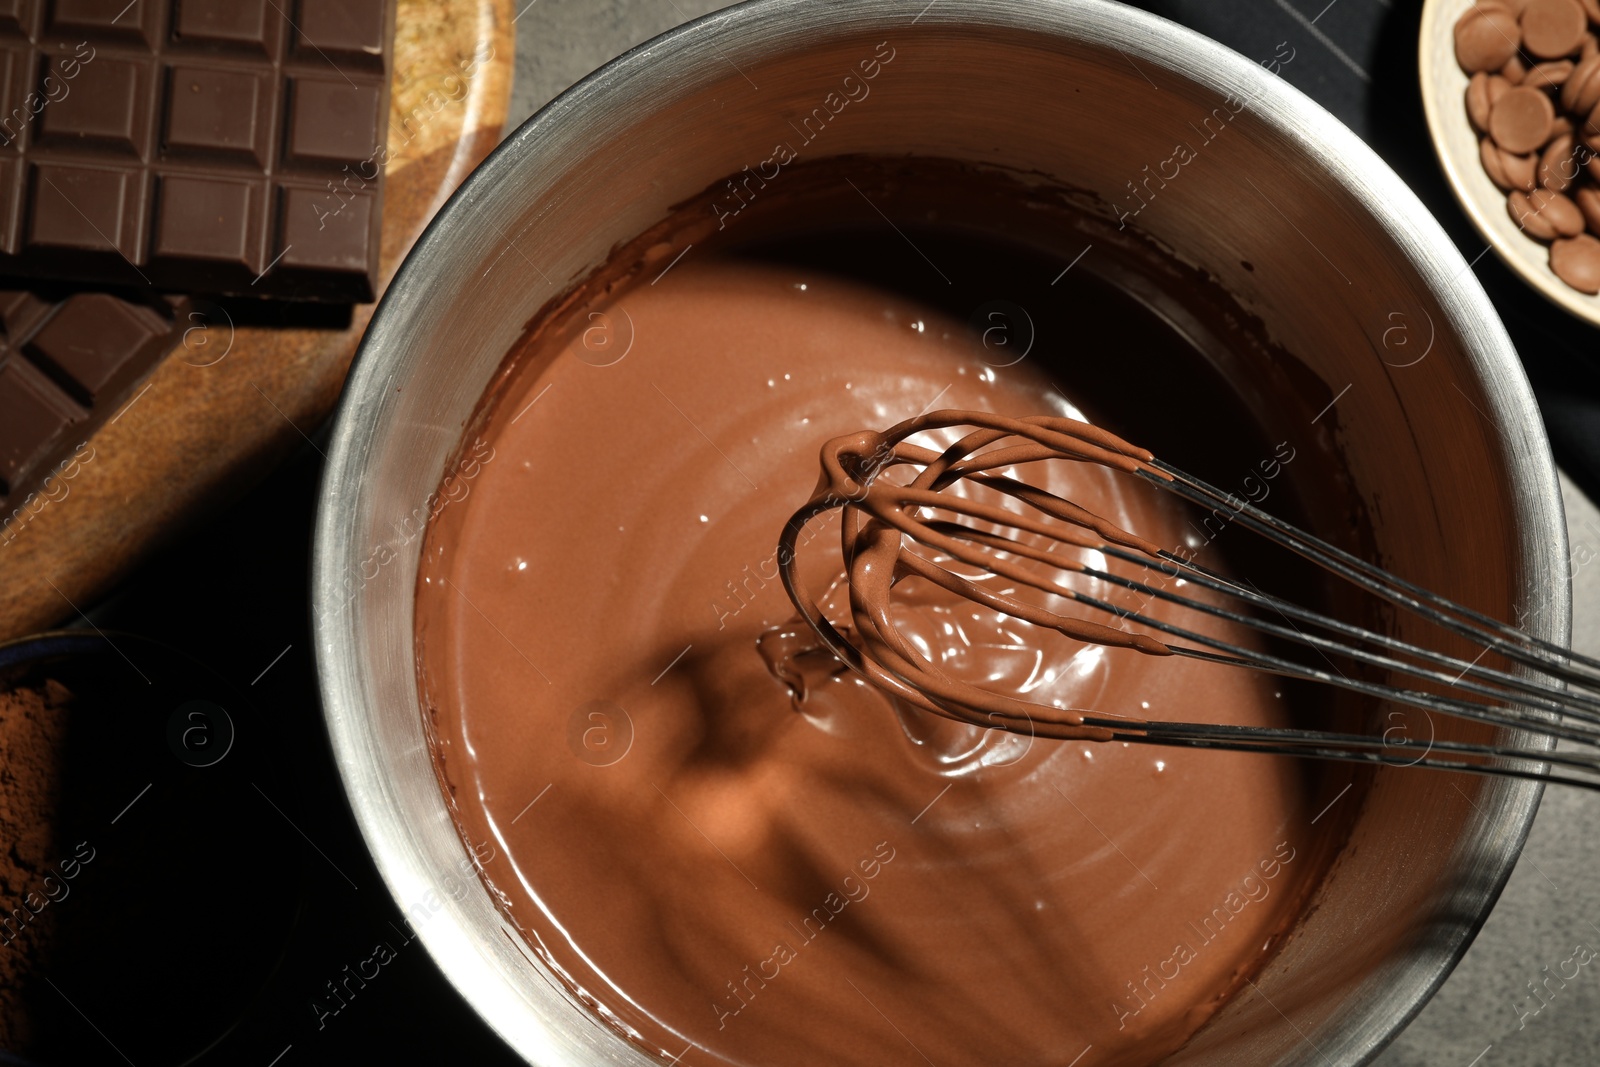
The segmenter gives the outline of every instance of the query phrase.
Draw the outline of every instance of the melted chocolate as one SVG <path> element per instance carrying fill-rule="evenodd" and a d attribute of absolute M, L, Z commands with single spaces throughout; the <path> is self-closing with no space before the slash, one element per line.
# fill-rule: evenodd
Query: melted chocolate
<path fill-rule="evenodd" d="M 817 446 L 835 435 L 941 407 L 1089 417 L 1226 487 L 1273 473 L 1274 509 L 1301 522 L 1278 436 L 1305 403 L 1282 385 L 1295 370 L 1246 334 L 1231 309 L 1208 317 L 1205 282 L 1072 214 L 1102 253 L 1064 272 L 1065 258 L 914 217 L 885 178 L 856 183 L 905 224 L 899 232 L 806 202 L 807 174 L 795 171 L 797 202 L 840 226 L 803 240 L 776 239 L 751 216 L 744 249 L 700 247 L 661 275 L 675 248 L 658 232 L 619 252 L 613 271 L 551 307 L 509 362 L 474 429 L 494 447 L 467 497 L 429 527 L 417 594 L 418 661 L 441 773 L 465 838 L 498 843 L 484 876 L 537 955 L 613 1030 L 682 1064 L 1067 1064 L 1092 1044 L 1096 1064 L 1148 1064 L 1182 1045 L 1260 965 L 1289 928 L 1344 830 L 1329 818 L 1312 838 L 1299 829 L 1349 772 L 1276 757 L 1047 740 L 955 723 L 895 703 L 809 645 L 777 580 L 777 534 L 815 482 Z M 1325 697 L 1252 673 L 1067 641 L 1043 651 L 1006 618 L 934 596 L 910 604 L 909 633 L 949 669 L 1036 698 L 1154 717 L 1285 726 L 1335 711 Z M 1082 465 L 1055 489 L 1126 528 L 1317 603 L 1316 583 L 1272 553 L 1231 559 L 1228 532 L 1111 472 Z M 1025 359 L 983 343 L 995 301 L 1024 309 L 1036 337 Z M 839 582 L 838 530 L 821 522 L 803 565 L 815 589 Z M 1308 484 L 1329 485 L 1327 456 L 1314 438 L 1286 441 Z M 1349 508 L 1334 492 L 1311 502 L 1312 519 Z"/>

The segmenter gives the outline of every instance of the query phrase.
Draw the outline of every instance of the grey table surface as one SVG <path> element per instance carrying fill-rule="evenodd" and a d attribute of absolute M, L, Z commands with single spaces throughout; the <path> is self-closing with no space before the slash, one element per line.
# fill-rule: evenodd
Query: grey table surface
<path fill-rule="evenodd" d="M 1552 789 L 1546 795 L 1523 855 L 1499 902 L 1464 959 L 1418 1017 L 1375 1062 L 1382 1067 L 1493 1067 L 1600 1063 L 1600 958 L 1565 983 L 1549 982 L 1545 1007 L 1530 997 L 1529 982 L 1544 982 L 1582 945 L 1600 952 L 1600 867 L 1600 795 Z M 621 52 L 681 23 L 726 5 L 700 0 L 517 0 L 517 54 L 508 131 L 568 86 Z M 1574 648 L 1600 656 L 1600 510 L 1563 476 L 1574 571 Z"/>

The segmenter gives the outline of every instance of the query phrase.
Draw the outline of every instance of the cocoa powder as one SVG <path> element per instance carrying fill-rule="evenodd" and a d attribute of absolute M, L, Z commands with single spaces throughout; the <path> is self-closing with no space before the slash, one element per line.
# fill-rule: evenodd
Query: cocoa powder
<path fill-rule="evenodd" d="M 57 838 L 57 818 L 68 717 L 64 712 L 74 697 L 66 687 L 50 679 L 37 687 L 0 691 L 0 921 L 0 1037 L 0 1049 L 25 1053 L 33 1037 L 30 986 L 53 936 L 55 912 L 42 888 L 64 848 Z"/>

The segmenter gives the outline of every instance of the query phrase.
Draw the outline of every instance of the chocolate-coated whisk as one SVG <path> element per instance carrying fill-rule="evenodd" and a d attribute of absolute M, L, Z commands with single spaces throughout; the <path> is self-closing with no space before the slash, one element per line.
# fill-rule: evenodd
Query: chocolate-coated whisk
<path fill-rule="evenodd" d="M 825 446 L 819 490 L 783 530 L 777 557 L 786 589 L 801 615 L 834 654 L 901 701 L 959 721 L 1042 736 L 1260 752 L 1502 775 L 1600 788 L 1600 661 L 1570 651 L 1405 581 L 1207 484 L 1101 429 L 1062 417 L 1009 418 L 980 412 L 940 410 L 900 423 L 884 433 L 868 432 L 834 439 Z M 895 584 L 908 577 L 920 577 L 970 601 L 1074 639 L 1162 656 L 1177 655 L 1310 681 L 1425 710 L 1561 739 L 1577 746 L 1554 751 L 1436 739 L 1422 752 L 1373 734 L 1148 720 L 1097 709 L 1061 710 L 970 684 L 944 673 L 899 632 L 890 615 Z M 1206 509 L 1226 509 L 1232 521 L 1405 611 L 1483 646 L 1472 662 L 1378 633 L 1244 586 L 1051 493 L 1002 472 L 1015 465 L 1041 461 L 1092 462 L 1132 475 Z M 797 580 L 799 535 L 810 521 L 832 509 L 842 509 L 841 526 L 852 623 L 835 627 Z M 1057 578 L 1069 573 L 1228 621 L 1318 654 L 1327 667 L 1240 645 L 1064 585 Z M 1062 597 L 1107 615 L 1104 623 L 1056 613 L 1045 598 L 1024 600 L 1019 590 Z M 920 432 L 965 427 L 972 429 L 942 452 L 907 443 Z M 1132 577 L 1056 551 L 1061 545 L 1093 550 L 1135 568 Z M 1382 672 L 1392 683 L 1378 683 L 1332 670 L 1332 655 Z M 1010 582 L 1009 588 L 989 589 L 951 569 L 957 562 Z M 1002 494 L 1013 506 L 961 494 L 974 484 Z M 1184 583 L 1222 596 L 1222 604 L 1177 592 Z M 881 476 L 896 467 L 920 468 L 909 483 Z M 1504 669 L 1481 662 L 1490 651 L 1507 663 Z"/>

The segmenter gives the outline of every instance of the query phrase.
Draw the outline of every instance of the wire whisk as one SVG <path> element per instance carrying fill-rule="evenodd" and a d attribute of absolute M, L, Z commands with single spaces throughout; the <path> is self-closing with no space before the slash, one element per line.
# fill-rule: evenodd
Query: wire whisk
<path fill-rule="evenodd" d="M 1600 663 L 1395 576 L 1169 464 L 1102 429 L 1064 416 L 1012 418 L 981 412 L 941 409 L 890 427 L 836 438 L 824 445 L 818 489 L 782 530 L 777 558 L 786 591 L 803 619 L 835 656 L 894 697 L 914 707 L 984 728 L 997 727 L 1034 736 L 1243 751 L 1500 775 L 1600 789 Z M 1388 702 L 1503 728 L 1501 744 L 1434 738 L 1426 746 L 1361 732 L 1165 721 L 1044 705 L 953 677 L 917 648 L 893 621 L 895 586 L 910 578 L 922 579 L 976 604 L 1073 639 L 1158 656 L 1179 656 L 1312 682 Z M 1209 511 L 1225 508 L 1232 521 L 1377 598 L 1483 648 L 1471 661 L 1368 629 L 1240 583 L 1008 472 L 1009 468 L 1048 461 L 1096 464 L 1134 477 Z M 810 522 L 838 508 L 850 621 L 836 626 L 799 581 L 800 536 Z M 1259 648 L 1246 646 L 1149 610 L 1157 602 L 1226 621 L 1270 638 Z M 1144 599 L 1138 606 L 1118 604 L 1068 583 L 1073 573 Z M 954 430 L 963 436 L 941 451 L 908 442 L 915 434 Z M 1054 610 L 1053 596 L 1103 615 L 1104 622 Z M 1128 565 L 1126 574 L 1096 565 L 1094 555 Z M 1327 667 L 1293 658 L 1295 648 L 1318 654 Z M 1335 669 L 1332 656 L 1362 667 L 1349 673 Z M 1555 750 L 1538 746 L 1542 737 L 1571 743 Z M 901 467 L 915 472 L 912 478 L 885 476 Z M 1186 586 L 1208 592 L 1209 598 L 1181 592 Z"/>

